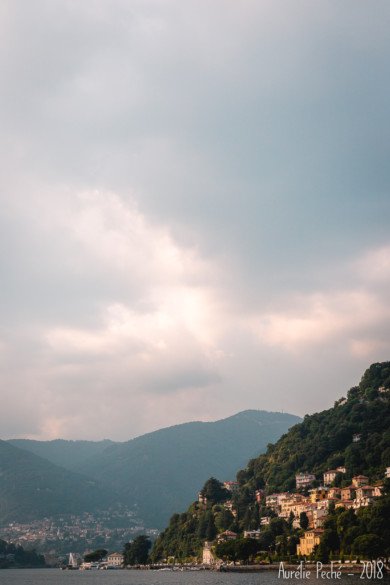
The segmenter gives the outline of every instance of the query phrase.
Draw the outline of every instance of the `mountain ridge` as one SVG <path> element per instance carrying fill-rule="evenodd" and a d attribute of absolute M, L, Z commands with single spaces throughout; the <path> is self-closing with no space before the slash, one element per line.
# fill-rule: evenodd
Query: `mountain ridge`
<path fill-rule="evenodd" d="M 14 446 L 22 445 L 25 451 L 39 452 L 40 456 L 71 471 L 93 479 L 105 489 L 117 494 L 120 502 L 128 506 L 136 506 L 137 514 L 151 527 L 162 527 L 178 505 L 184 507 L 189 499 L 195 495 L 198 488 L 210 475 L 221 475 L 227 480 L 235 476 L 236 472 L 249 458 L 263 452 L 269 443 L 277 439 L 291 426 L 301 419 L 297 416 L 286 413 L 249 409 L 216 421 L 193 421 L 153 431 L 121 443 L 113 442 L 109 440 L 97 442 L 56 440 L 47 442 L 42 442 L 14 439 L 7 442 Z"/>

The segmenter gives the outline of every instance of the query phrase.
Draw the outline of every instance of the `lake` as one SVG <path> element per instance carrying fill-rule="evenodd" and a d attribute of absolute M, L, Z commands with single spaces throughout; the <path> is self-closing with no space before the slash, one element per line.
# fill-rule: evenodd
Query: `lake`
<path fill-rule="evenodd" d="M 57 569 L 31 569 L 17 570 L 18 569 L 0 570 L 0 583 L 6 585 L 278 585 L 293 583 L 300 581 L 296 579 L 279 579 L 277 571 L 266 571 L 259 573 L 221 573 L 209 571 L 195 572 L 172 572 L 127 570 L 109 571 L 61 571 Z M 350 577 L 344 574 L 340 581 L 344 585 L 364 585 L 364 581 L 357 575 Z M 325 585 L 330 583 L 330 580 L 314 578 L 304 580 L 320 585 L 321 581 Z M 382 584 L 390 585 L 390 580 L 387 576 L 384 580 L 373 580 L 377 585 Z M 338 581 L 331 579 L 332 585 Z"/>

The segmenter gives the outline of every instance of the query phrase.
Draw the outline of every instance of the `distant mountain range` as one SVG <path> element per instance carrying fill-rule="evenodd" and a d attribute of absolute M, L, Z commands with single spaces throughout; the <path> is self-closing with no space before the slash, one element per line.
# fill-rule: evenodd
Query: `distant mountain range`
<path fill-rule="evenodd" d="M 284 413 L 249 410 L 215 422 L 191 422 L 155 431 L 123 443 L 108 441 L 34 441 L 18 439 L 0 442 L 0 523 L 14 518 L 19 520 L 71 512 L 91 511 L 118 502 L 134 508 L 147 526 L 162 528 L 175 510 L 184 509 L 208 477 L 215 476 L 231 480 L 248 459 L 265 451 L 269 443 L 274 442 L 293 425 L 300 421 L 299 417 Z"/>
<path fill-rule="evenodd" d="M 114 497 L 107 488 L 99 485 L 97 481 L 53 464 L 49 461 L 27 451 L 0 440 L 0 525 L 13 521 L 27 522 L 39 518 L 63 514 L 79 514 L 92 511 L 98 508 L 106 508 L 114 502 Z"/>
<path fill-rule="evenodd" d="M 85 462 L 95 456 L 99 456 L 107 447 L 116 444 L 112 441 L 108 440 L 96 441 L 74 440 L 66 440 L 60 439 L 49 441 L 41 441 L 22 439 L 14 439 L 6 442 L 16 447 L 26 450 L 55 464 L 71 471 L 81 468 Z"/>

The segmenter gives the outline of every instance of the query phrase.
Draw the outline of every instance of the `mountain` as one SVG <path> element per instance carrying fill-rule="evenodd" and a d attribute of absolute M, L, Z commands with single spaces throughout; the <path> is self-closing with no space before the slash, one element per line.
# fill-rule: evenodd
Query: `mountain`
<path fill-rule="evenodd" d="M 95 480 L 64 469 L 34 454 L 16 447 L 0 439 L 0 524 L 15 521 L 24 522 L 49 516 L 74 513 L 75 514 L 107 507 L 112 503 L 114 498 L 112 492 L 103 487 Z"/>
<path fill-rule="evenodd" d="M 301 419 L 291 414 L 249 410 L 215 422 L 190 422 L 152 432 L 123 443 L 116 443 L 108 440 L 96 442 L 55 440 L 51 441 L 10 440 L 6 444 L 20 452 L 28 452 L 36 457 L 32 459 L 25 457 L 26 466 L 45 461 L 52 466 L 47 468 L 53 470 L 53 462 L 57 471 L 72 478 L 77 471 L 77 478 L 88 477 L 108 493 L 116 494 L 117 501 L 137 509 L 137 514 L 148 526 L 162 527 L 177 508 L 185 508 L 189 500 L 195 497 L 198 489 L 210 475 L 217 475 L 228 480 L 235 477 L 237 470 L 244 465 L 248 458 L 264 451 L 269 443 L 278 439 L 286 430 Z M 49 485 L 55 486 L 54 478 Z M 17 473 L 21 472 L 21 463 Z"/>
<path fill-rule="evenodd" d="M 136 504 L 138 508 L 137 514 L 150 526 L 159 527 L 164 526 L 172 513 L 177 509 L 185 508 L 189 500 L 195 497 L 199 488 L 210 475 L 216 475 L 227 480 L 234 478 L 237 471 L 249 457 L 264 451 L 269 443 L 280 437 L 286 430 L 301 419 L 291 414 L 249 410 L 215 422 L 191 422 L 155 431 L 121 444 L 112 444 L 100 453 L 83 462 L 78 468 L 83 473 L 98 480 L 118 493 L 122 501 L 128 505 Z"/>
<path fill-rule="evenodd" d="M 341 486 L 349 486 L 353 476 L 361 474 L 367 476 L 371 482 L 384 480 L 386 468 L 390 466 L 390 362 L 372 364 L 363 376 L 359 386 L 351 388 L 346 396 L 336 402 L 332 408 L 319 413 L 305 416 L 302 422 L 294 426 L 263 454 L 250 460 L 246 467 L 237 473 L 239 488 L 233 496 L 224 493 L 218 481 L 212 478 L 207 481 L 202 491 L 207 497 L 207 503 L 192 502 L 186 513 L 173 515 L 168 526 L 155 543 L 152 555 L 154 560 L 172 555 L 179 559 L 197 556 L 205 540 L 212 541 L 218 533 L 228 529 L 242 535 L 244 530 L 261 528 L 261 517 L 272 515 L 271 511 L 256 501 L 256 490 L 261 489 L 268 495 L 276 492 L 295 491 L 295 474 L 306 471 L 316 477 L 314 484 L 321 485 L 323 472 L 341 466 L 346 467 L 346 473 L 338 476 L 337 481 Z M 390 496 L 384 496 L 371 506 L 355 515 L 353 510 L 346 511 L 342 521 L 349 521 L 351 530 L 346 541 L 342 534 L 343 524 L 338 524 L 338 514 L 343 512 L 344 508 L 339 509 L 334 517 L 330 513 L 329 522 L 325 525 L 327 537 L 332 531 L 333 544 L 326 543 L 327 555 L 331 549 L 336 555 L 342 549 L 349 554 L 353 551 L 355 537 L 364 539 L 366 534 L 374 541 L 378 539 L 386 543 L 389 533 L 386 515 L 390 509 Z M 264 550 L 277 550 L 278 542 L 285 546 L 285 554 L 294 554 L 301 533 L 282 517 L 271 519 L 269 527 L 263 529 L 259 544 Z M 229 497 L 233 501 L 228 509 L 224 503 Z M 390 489 L 390 480 L 386 480 L 389 484 L 384 490 Z"/>
<path fill-rule="evenodd" d="M 92 457 L 97 456 L 109 446 L 115 443 L 109 440 L 96 441 L 74 440 L 67 440 L 59 439 L 48 441 L 40 441 L 24 439 L 12 439 L 7 441 L 11 445 L 31 452 L 50 461 L 55 464 L 70 470 L 78 469 L 82 469 L 83 464 Z"/>

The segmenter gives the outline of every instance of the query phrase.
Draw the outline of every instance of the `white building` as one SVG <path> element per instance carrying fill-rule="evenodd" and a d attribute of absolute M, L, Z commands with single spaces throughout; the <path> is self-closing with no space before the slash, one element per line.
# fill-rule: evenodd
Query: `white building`
<path fill-rule="evenodd" d="M 259 528 L 258 530 L 252 530 L 244 531 L 244 538 L 259 539 L 262 532 Z"/>
<path fill-rule="evenodd" d="M 325 486 L 330 485 L 331 485 L 339 473 L 346 473 L 346 468 L 344 467 L 338 467 L 335 469 L 329 470 L 323 473 L 323 481 Z"/>
<path fill-rule="evenodd" d="M 305 488 L 311 485 L 316 479 L 315 475 L 308 473 L 301 473 L 296 475 L 296 488 L 299 489 Z"/>

